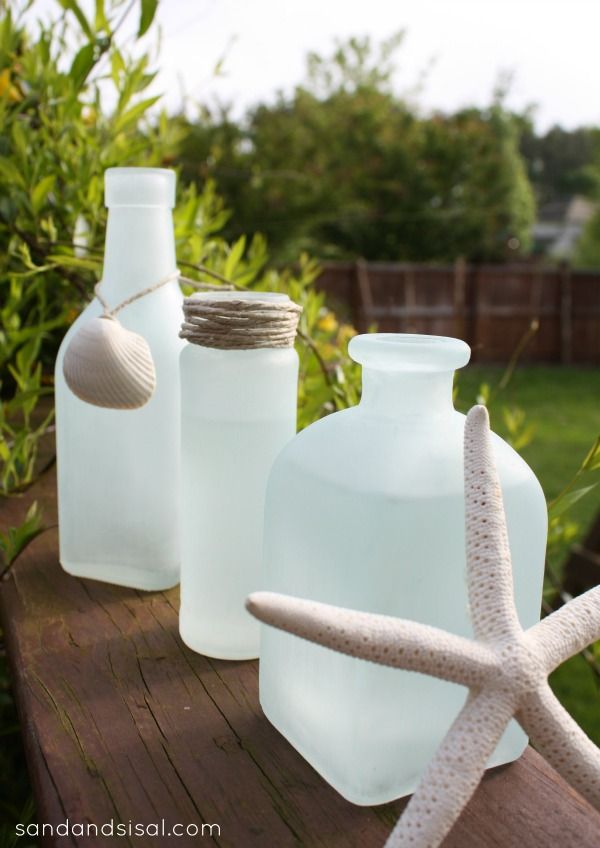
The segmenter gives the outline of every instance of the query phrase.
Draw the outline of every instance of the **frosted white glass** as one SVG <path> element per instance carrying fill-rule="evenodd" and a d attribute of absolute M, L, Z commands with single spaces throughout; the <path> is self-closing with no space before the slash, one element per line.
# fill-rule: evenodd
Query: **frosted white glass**
<path fill-rule="evenodd" d="M 268 485 L 265 520 L 265 588 L 346 607 L 412 619 L 472 637 L 466 592 L 463 463 L 463 417 L 452 406 L 453 370 L 467 363 L 470 349 L 460 340 L 426 336 L 371 334 L 356 337 L 350 344 L 350 355 L 363 365 L 363 392 L 360 405 L 318 421 L 294 438 L 275 461 Z M 467 689 L 423 675 L 386 668 L 341 655 L 264 626 L 261 645 L 260 698 L 265 714 L 320 774 L 347 799 L 361 805 L 380 804 L 413 792 L 420 776 L 464 702 Z M 545 500 L 537 479 L 523 460 L 499 436 L 492 437 L 505 504 L 514 569 L 517 606 L 522 625 L 527 628 L 539 619 L 547 525 Z M 515 722 L 510 723 L 488 765 L 510 762 L 521 754 L 528 740 Z"/>
<path fill-rule="evenodd" d="M 228 659 L 247 659 L 259 656 L 260 625 L 244 608 L 245 597 L 262 584 L 262 544 L 264 501 L 268 474 L 279 451 L 296 433 L 298 358 L 294 348 L 235 350 L 220 350 L 187 343 L 180 356 L 182 419 L 182 554 L 180 632 L 183 641 L 194 650 L 205 655 Z M 287 295 L 244 293 L 244 298 L 288 300 Z M 230 297 L 239 299 L 239 293 L 200 294 L 203 299 Z"/>
<path fill-rule="evenodd" d="M 68 331 L 55 362 L 60 558 L 63 568 L 71 574 L 147 590 L 160 590 L 177 584 L 179 575 L 179 428 L 178 355 L 183 343 L 178 337 L 182 316 L 182 294 L 175 280 L 123 309 L 118 316 L 123 326 L 143 336 L 149 344 L 155 364 L 157 385 L 154 395 L 144 407 L 132 410 L 113 410 L 95 407 L 77 398 L 66 386 L 62 371 L 63 356 L 70 339 L 83 323 L 103 312 L 97 300 L 91 302 Z M 175 192 L 175 173 L 164 169 L 116 168 L 105 173 L 105 202 L 109 209 L 104 260 L 102 294 L 111 307 L 176 270 L 172 214 Z"/>

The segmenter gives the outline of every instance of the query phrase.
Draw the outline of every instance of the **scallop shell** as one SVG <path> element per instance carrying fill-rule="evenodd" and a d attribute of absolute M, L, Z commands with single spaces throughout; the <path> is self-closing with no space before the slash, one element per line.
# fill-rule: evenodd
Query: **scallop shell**
<path fill-rule="evenodd" d="M 133 409 L 145 405 L 153 394 L 156 383 L 154 364 L 149 346 L 143 337 L 123 327 L 119 321 L 111 316 L 103 315 L 86 322 L 72 338 L 65 352 L 63 363 L 63 372 L 67 385 L 78 398 L 96 406 L 115 409 Z"/>

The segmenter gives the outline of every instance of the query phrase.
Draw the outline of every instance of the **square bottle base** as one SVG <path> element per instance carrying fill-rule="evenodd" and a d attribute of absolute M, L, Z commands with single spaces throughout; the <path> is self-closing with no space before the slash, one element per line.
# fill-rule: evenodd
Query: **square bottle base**
<path fill-rule="evenodd" d="M 154 570 L 118 565 L 104 565 L 66 562 L 61 559 L 61 565 L 64 571 L 75 577 L 84 578 L 145 591 L 159 591 L 169 589 L 179 584 L 179 567 L 163 568 L 159 570 Z"/>
<path fill-rule="evenodd" d="M 331 786 L 347 801 L 357 806 L 376 806 L 389 803 L 413 794 L 417 787 L 420 778 L 410 779 L 404 783 L 398 783 L 387 792 L 375 793 L 359 793 L 351 783 L 344 783 L 332 776 L 322 765 L 313 754 L 295 741 L 287 731 L 285 727 L 285 722 L 280 722 L 263 703 L 261 698 L 261 707 L 267 718 L 275 728 L 325 781 Z M 486 770 L 511 763 L 520 758 L 527 747 L 529 740 L 519 728 L 522 741 L 519 745 L 513 737 L 508 744 L 503 738 L 490 758 L 486 766 Z"/>
<path fill-rule="evenodd" d="M 258 629 L 255 622 L 251 621 L 252 634 L 240 634 L 240 638 L 225 644 L 222 640 L 214 639 L 214 628 L 207 626 L 206 622 L 202 623 L 197 616 L 182 606 L 179 615 L 179 631 L 182 641 L 194 652 L 216 659 L 231 660 L 250 660 L 257 659 L 259 655 L 259 638 Z"/>

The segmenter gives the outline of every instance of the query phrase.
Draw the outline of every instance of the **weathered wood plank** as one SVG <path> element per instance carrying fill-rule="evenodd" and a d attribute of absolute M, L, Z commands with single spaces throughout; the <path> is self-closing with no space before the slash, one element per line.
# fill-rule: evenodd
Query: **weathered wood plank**
<path fill-rule="evenodd" d="M 177 591 L 148 594 L 70 577 L 58 566 L 56 529 L 51 529 L 34 541 L 21 555 L 0 590 L 0 603 L 39 821 L 56 825 L 65 820 L 100 825 L 111 820 L 147 824 L 164 822 L 167 831 L 177 824 L 219 823 L 222 833 L 211 840 L 221 846 L 306 846 L 310 848 L 370 848 L 382 845 L 404 802 L 373 808 L 351 806 L 326 785 L 265 719 L 257 701 L 257 663 L 213 661 L 187 650 L 177 635 Z M 506 847 L 537 848 L 551 844 L 589 848 L 600 844 L 600 815 L 574 792 L 531 750 L 518 763 L 491 771 L 445 843 L 446 848 Z M 1 523 L 15 523 L 35 496 L 44 505 L 46 523 L 55 524 L 55 483 L 52 471 L 34 486 L 27 499 L 8 499 L 0 511 Z M 168 844 L 173 840 L 133 836 L 122 843 L 137 846 Z M 46 839 L 46 845 L 88 845 L 90 840 L 79 837 Z M 110 836 L 93 844 L 113 844 Z"/>

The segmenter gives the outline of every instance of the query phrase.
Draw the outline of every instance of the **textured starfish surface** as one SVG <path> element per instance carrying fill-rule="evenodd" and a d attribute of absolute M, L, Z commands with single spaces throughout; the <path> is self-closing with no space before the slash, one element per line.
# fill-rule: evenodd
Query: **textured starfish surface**
<path fill-rule="evenodd" d="M 548 674 L 564 661 L 600 637 L 600 585 L 566 604 L 527 631 L 521 629 L 514 602 L 513 577 L 502 496 L 493 456 L 487 410 L 478 405 L 470 411 L 465 424 L 464 461 L 467 570 L 470 612 L 475 641 L 430 626 L 388 616 L 360 612 L 268 592 L 256 592 L 247 599 L 248 610 L 263 622 L 336 651 L 380 664 L 423 673 L 465 685 L 470 690 L 465 703 L 422 777 L 418 787 L 386 843 L 386 848 L 435 848 L 440 844 L 477 788 L 489 758 L 510 719 L 514 716 L 539 750 L 556 770 L 596 807 L 600 809 L 600 752 L 555 698 L 547 681 Z"/>

